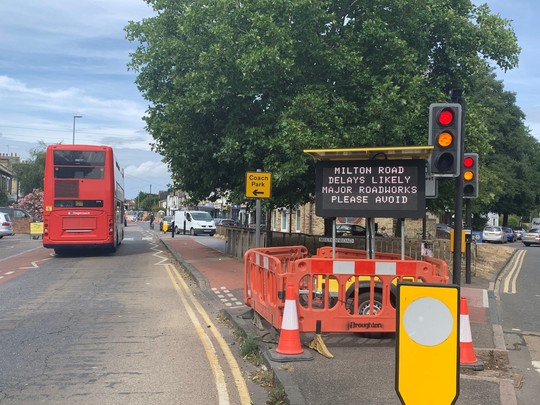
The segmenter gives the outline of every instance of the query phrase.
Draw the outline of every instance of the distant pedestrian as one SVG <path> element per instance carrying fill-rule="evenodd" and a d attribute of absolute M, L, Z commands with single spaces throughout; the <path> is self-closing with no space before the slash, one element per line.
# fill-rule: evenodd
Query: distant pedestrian
<path fill-rule="evenodd" d="M 171 237 L 174 238 L 175 234 L 175 223 L 174 218 L 171 222 L 171 227 L 170 225 L 171 233 Z"/>

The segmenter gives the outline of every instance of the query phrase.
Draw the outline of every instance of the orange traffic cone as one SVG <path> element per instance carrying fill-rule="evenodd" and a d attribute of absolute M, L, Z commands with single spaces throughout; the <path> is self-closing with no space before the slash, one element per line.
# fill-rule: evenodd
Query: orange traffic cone
<path fill-rule="evenodd" d="M 275 350 L 270 350 L 270 358 L 275 361 L 286 362 L 286 361 L 307 360 L 312 360 L 313 356 L 309 353 L 305 353 L 301 345 L 295 294 L 294 286 L 292 283 L 288 283 L 286 289 L 285 304 L 279 341 L 278 346 Z"/>
<path fill-rule="evenodd" d="M 478 360 L 475 354 L 473 346 L 469 315 L 467 301 L 465 297 L 461 297 L 460 304 L 460 366 L 466 368 L 470 368 L 477 371 L 483 370 L 484 366 L 482 362 Z"/>

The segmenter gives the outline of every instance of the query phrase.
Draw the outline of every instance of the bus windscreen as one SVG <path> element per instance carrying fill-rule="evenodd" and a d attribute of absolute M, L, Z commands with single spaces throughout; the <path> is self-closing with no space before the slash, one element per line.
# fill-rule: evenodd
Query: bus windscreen
<path fill-rule="evenodd" d="M 62 150 L 55 150 L 54 153 L 54 166 L 88 166 L 92 167 L 105 165 L 105 152 L 99 151 L 84 151 Z"/>
<path fill-rule="evenodd" d="M 99 151 L 85 151 L 63 150 L 56 150 L 54 153 L 54 177 L 58 179 L 104 179 L 105 152 Z"/>

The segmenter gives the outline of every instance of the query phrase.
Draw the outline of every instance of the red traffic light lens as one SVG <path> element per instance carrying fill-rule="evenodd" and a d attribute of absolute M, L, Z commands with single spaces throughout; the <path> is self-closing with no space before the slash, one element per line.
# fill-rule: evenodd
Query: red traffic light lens
<path fill-rule="evenodd" d="M 444 109 L 439 113 L 438 117 L 438 121 L 440 125 L 446 126 L 452 123 L 454 119 L 454 113 L 452 110 L 448 109 Z"/>
<path fill-rule="evenodd" d="M 474 165 L 474 159 L 471 157 L 465 157 L 465 160 L 464 158 L 463 163 L 464 167 L 469 168 L 473 167 Z"/>

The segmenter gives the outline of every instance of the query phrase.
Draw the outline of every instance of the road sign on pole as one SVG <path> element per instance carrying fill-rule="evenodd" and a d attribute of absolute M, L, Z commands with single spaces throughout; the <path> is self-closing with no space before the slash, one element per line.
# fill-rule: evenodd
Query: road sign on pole
<path fill-rule="evenodd" d="M 398 295 L 396 335 L 396 391 L 402 404 L 411 405 L 453 405 L 459 396 L 459 339 L 460 335 L 459 318 L 459 287 L 455 285 L 416 283 L 398 283 Z"/>
<path fill-rule="evenodd" d="M 269 172 L 246 172 L 246 198 L 270 198 L 271 190 L 271 180 L 272 174 Z"/>

